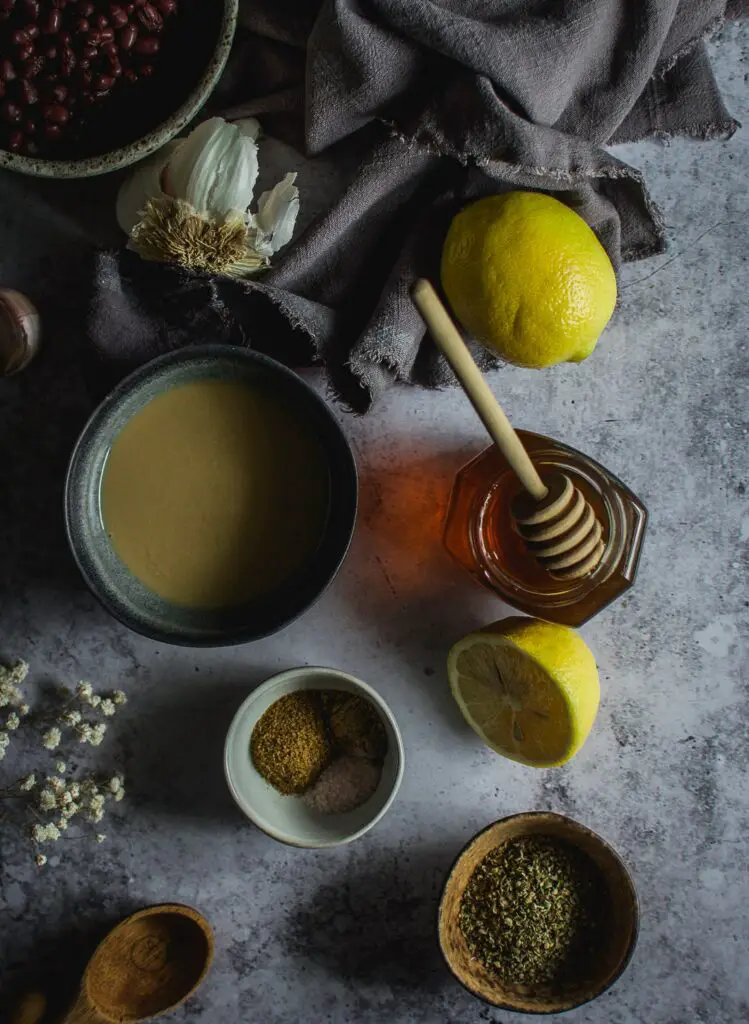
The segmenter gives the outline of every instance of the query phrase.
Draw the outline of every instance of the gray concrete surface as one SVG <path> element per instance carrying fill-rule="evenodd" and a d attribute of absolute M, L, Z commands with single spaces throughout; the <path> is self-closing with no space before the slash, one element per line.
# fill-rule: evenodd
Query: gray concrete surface
<path fill-rule="evenodd" d="M 596 1002 L 564 1017 L 575 1024 L 738 1024 L 749 1019 L 749 674 L 747 670 L 748 406 L 747 402 L 749 133 L 745 127 L 729 143 L 626 146 L 625 156 L 643 170 L 670 227 L 669 254 L 625 269 L 619 312 L 592 359 L 580 367 L 499 372 L 492 381 L 516 424 L 555 435 L 603 460 L 643 497 L 653 517 L 636 588 L 582 630 L 598 658 L 603 686 L 602 708 L 589 742 L 569 767 L 540 773 L 492 756 L 464 725 L 447 692 L 444 668 L 447 646 L 468 630 L 500 617 L 505 610 L 453 566 L 440 546 L 441 521 L 453 474 L 486 443 L 466 401 L 457 393 L 393 392 L 365 419 L 340 416 L 357 449 L 362 478 L 362 513 L 350 556 L 335 585 L 312 611 L 278 636 L 240 650 L 195 652 L 149 643 L 114 623 L 84 590 L 64 547 L 59 492 L 69 449 L 88 412 L 85 391 L 69 356 L 76 340 L 50 294 L 61 295 L 77 273 L 94 205 L 105 209 L 114 184 L 32 186 L 20 179 L 0 178 L 1 280 L 39 297 L 47 327 L 46 353 L 24 376 L 0 383 L 0 656 L 27 658 L 35 684 L 84 678 L 126 689 L 132 700 L 91 764 L 124 766 L 130 795 L 108 823 L 103 845 L 57 846 L 46 869 L 38 873 L 23 842 L 0 831 L 0 957 L 9 989 L 40 975 L 54 993 L 111 921 L 141 904 L 172 899 L 200 906 L 217 930 L 217 962 L 199 994 L 172 1019 L 191 1024 L 291 1024 L 295 1022 L 439 1024 L 520 1019 L 489 1009 L 466 994 L 443 968 L 434 943 L 435 904 L 446 870 L 465 840 L 495 818 L 523 809 L 552 807 L 588 823 L 617 846 L 633 870 L 642 904 L 642 932 L 632 965 L 616 986 Z M 408 763 L 401 795 L 383 823 L 364 840 L 336 852 L 308 853 L 277 846 L 241 819 L 224 790 L 220 748 L 231 714 L 251 687 L 272 672 L 303 663 L 337 666 L 372 682 L 390 702 L 403 729 Z M 730 110 L 747 121 L 747 29 L 729 25 L 711 47 Z M 111 227 L 99 219 L 94 229 L 101 240 Z M 0 775 L 14 773 L 12 752 Z"/>

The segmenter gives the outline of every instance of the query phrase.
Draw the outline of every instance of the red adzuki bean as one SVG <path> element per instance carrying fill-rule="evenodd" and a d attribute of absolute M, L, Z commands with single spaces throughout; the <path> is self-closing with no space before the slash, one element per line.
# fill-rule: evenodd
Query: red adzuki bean
<path fill-rule="evenodd" d="M 30 24 L 25 27 L 25 31 L 29 39 L 33 40 L 39 37 L 40 31 L 38 25 L 34 24 Z"/>
<path fill-rule="evenodd" d="M 140 23 L 147 32 L 158 33 L 163 30 L 163 21 L 161 16 L 157 9 L 149 3 L 147 3 L 136 11 L 136 15 Z"/>
<path fill-rule="evenodd" d="M 131 49 L 137 40 L 138 30 L 134 24 L 130 23 L 120 31 L 118 39 L 120 48 L 127 51 Z"/>
<path fill-rule="evenodd" d="M 64 125 L 69 119 L 69 111 L 61 104 L 47 104 L 42 109 L 42 113 L 45 120 L 57 125 Z"/>
<path fill-rule="evenodd" d="M 36 89 L 32 82 L 27 79 L 21 80 L 19 91 L 21 102 L 28 106 L 35 105 L 38 101 L 38 94 Z"/>
<path fill-rule="evenodd" d="M 152 0 L 154 6 L 158 9 L 162 16 L 166 18 L 173 14 L 176 9 L 176 0 Z"/>
<path fill-rule="evenodd" d="M 75 53 L 70 49 L 65 49 L 62 54 L 60 65 L 63 77 L 70 77 L 75 69 L 76 68 L 77 60 Z"/>
<path fill-rule="evenodd" d="M 11 81 L 16 78 L 16 73 L 12 62 L 7 58 L 0 61 L 0 77 L 5 81 Z"/>
<path fill-rule="evenodd" d="M 8 148 L 12 151 L 16 151 L 20 149 L 23 142 L 23 134 L 19 131 L 15 131 L 10 134 L 8 141 Z"/>
<path fill-rule="evenodd" d="M 43 132 L 47 139 L 52 140 L 58 140 L 62 135 L 62 129 L 60 125 L 48 122 L 43 125 Z"/>
<path fill-rule="evenodd" d="M 102 43 L 109 43 L 113 41 L 115 37 L 115 33 L 113 28 L 109 27 L 105 27 L 99 31 L 100 38 Z"/>
<path fill-rule="evenodd" d="M 5 121 L 12 123 L 17 123 L 21 121 L 22 115 L 20 107 L 15 103 L 7 99 L 0 104 L 0 116 Z"/>
<path fill-rule="evenodd" d="M 24 46 L 29 43 L 30 39 L 27 33 L 24 29 L 18 29 L 13 32 L 11 36 L 11 43 L 15 46 Z"/>
<path fill-rule="evenodd" d="M 133 48 L 136 53 L 143 56 L 153 56 L 160 50 L 160 43 L 158 38 L 151 36 L 139 38 L 135 43 Z"/>
<path fill-rule="evenodd" d="M 53 8 L 48 14 L 43 24 L 43 30 L 46 34 L 55 35 L 59 32 L 62 22 L 62 13 L 59 9 Z"/>
<path fill-rule="evenodd" d="M 110 13 L 109 18 L 111 25 L 115 28 L 121 28 L 127 24 L 128 16 L 124 9 L 118 5 L 112 5 L 109 9 Z"/>

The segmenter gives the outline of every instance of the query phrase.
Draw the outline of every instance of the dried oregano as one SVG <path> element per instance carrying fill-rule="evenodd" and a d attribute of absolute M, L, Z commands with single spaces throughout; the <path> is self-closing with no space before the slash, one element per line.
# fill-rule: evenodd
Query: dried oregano
<path fill-rule="evenodd" d="M 508 841 L 489 853 L 478 865 L 468 883 L 461 901 L 460 926 L 472 954 L 507 983 L 531 985 L 555 983 L 577 978 L 585 973 L 585 960 L 597 954 L 608 911 L 608 892 L 600 871 L 590 858 L 571 844 L 542 836 L 529 836 Z"/>

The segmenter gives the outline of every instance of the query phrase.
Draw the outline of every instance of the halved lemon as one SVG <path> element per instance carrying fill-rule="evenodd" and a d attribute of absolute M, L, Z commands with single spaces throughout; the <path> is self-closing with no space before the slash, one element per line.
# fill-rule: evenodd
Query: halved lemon
<path fill-rule="evenodd" d="M 568 627 L 522 617 L 509 617 L 468 635 L 454 646 L 448 656 L 448 676 L 452 692 L 466 720 L 486 744 L 498 753 L 521 763 L 536 767 L 551 767 L 563 764 L 575 755 L 585 742 L 595 719 L 600 700 L 600 685 L 595 659 L 583 639 Z"/>

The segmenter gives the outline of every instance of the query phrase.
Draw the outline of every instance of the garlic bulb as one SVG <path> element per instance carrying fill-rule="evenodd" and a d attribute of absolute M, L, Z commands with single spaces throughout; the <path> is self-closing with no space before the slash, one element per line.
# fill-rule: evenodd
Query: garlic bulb
<path fill-rule="evenodd" d="M 221 118 L 211 118 L 197 127 L 186 139 L 172 142 L 138 166 L 120 188 L 117 203 L 117 221 L 130 238 L 129 245 L 145 259 L 180 264 L 193 269 L 244 276 L 268 267 L 271 256 L 290 241 L 300 206 L 295 174 L 288 174 L 274 188 L 260 196 L 256 213 L 250 213 L 258 171 L 258 122 L 253 119 L 229 124 Z"/>

